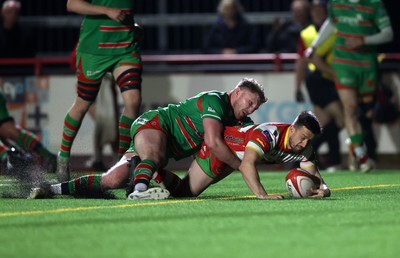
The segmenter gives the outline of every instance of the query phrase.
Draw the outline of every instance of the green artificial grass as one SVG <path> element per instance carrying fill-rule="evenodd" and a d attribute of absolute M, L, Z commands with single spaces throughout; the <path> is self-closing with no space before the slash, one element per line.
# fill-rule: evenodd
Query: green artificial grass
<path fill-rule="evenodd" d="M 284 186 L 285 172 L 269 172 L 261 173 L 261 179 L 268 192 L 284 194 L 286 198 L 282 200 L 258 200 L 253 197 L 239 173 L 235 173 L 207 190 L 198 198 L 174 199 L 159 201 L 125 201 L 123 189 L 114 191 L 119 199 L 110 200 L 94 199 L 75 199 L 68 197 L 59 197 L 47 200 L 32 200 L 4 198 L 0 199 L 0 257 L 162 257 L 316 257 L 332 258 L 345 257 L 397 257 L 400 250 L 400 171 L 379 170 L 369 174 L 344 171 L 322 174 L 332 191 L 332 197 L 324 199 L 290 199 Z M 8 181 L 0 179 L 0 191 L 10 187 Z"/>

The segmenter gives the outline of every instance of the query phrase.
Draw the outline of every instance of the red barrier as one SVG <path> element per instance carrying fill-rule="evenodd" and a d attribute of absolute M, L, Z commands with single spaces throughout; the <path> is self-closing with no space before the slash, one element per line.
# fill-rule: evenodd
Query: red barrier
<path fill-rule="evenodd" d="M 192 65 L 201 64 L 229 64 L 233 63 L 242 64 L 252 64 L 256 63 L 269 64 L 273 64 L 273 71 L 278 72 L 282 70 L 282 63 L 292 63 L 297 59 L 298 55 L 294 53 L 282 53 L 280 54 L 244 54 L 222 55 L 202 55 L 198 54 L 190 55 L 143 55 L 142 58 L 144 63 L 155 63 L 178 64 L 188 64 Z M 32 58 L 0 59 L 0 66 L 6 66 L 33 65 L 34 67 L 35 75 L 40 75 L 42 70 L 43 65 L 69 65 L 70 59 L 69 55 L 64 57 L 44 57 Z M 384 60 L 387 61 L 400 61 L 400 53 L 386 53 Z"/>

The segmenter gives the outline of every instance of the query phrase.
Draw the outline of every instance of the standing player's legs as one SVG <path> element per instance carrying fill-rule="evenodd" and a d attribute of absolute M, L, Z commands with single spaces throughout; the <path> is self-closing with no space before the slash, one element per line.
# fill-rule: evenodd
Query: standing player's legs
<path fill-rule="evenodd" d="M 363 172 L 367 172 L 372 169 L 372 165 L 366 153 L 364 146 L 364 139 L 363 130 L 358 119 L 359 101 L 359 96 L 361 95 L 365 98 L 372 97 L 375 90 L 376 77 L 374 81 L 374 72 L 368 78 L 364 78 L 367 73 L 358 73 L 342 70 L 337 72 L 338 81 L 336 85 L 344 110 L 344 117 L 345 125 L 349 138 L 350 143 L 349 144 L 351 153 L 353 153 L 361 171 Z"/>
<path fill-rule="evenodd" d="M 141 58 L 138 52 L 135 52 L 130 54 L 120 57 L 117 64 L 117 68 L 113 71 L 113 75 L 120 90 L 124 104 L 124 108 L 119 120 L 119 141 L 118 158 L 121 158 L 129 147 L 131 142 L 130 133 L 130 129 L 133 122 L 138 116 L 139 114 L 142 97 L 141 96 L 142 70 Z"/>
<path fill-rule="evenodd" d="M 74 102 L 65 116 L 62 136 L 62 140 L 57 162 L 57 175 L 60 182 L 70 180 L 69 164 L 69 160 L 71 153 L 71 149 L 75 138 L 78 132 L 84 117 L 88 111 L 90 106 L 95 100 L 98 93 L 102 78 L 107 70 L 108 62 L 108 57 L 99 57 L 88 54 L 84 54 L 77 52 L 77 96 Z"/>
<path fill-rule="evenodd" d="M 334 82 L 322 76 L 319 71 L 307 73 L 305 82 L 310 99 L 314 106 L 313 111 L 318 118 L 323 129 L 322 134 L 314 138 L 312 142 L 313 147 L 317 154 L 320 146 L 325 142 L 327 142 L 329 151 L 328 153 L 329 159 L 328 167 L 331 169 L 335 169 L 341 162 L 339 132 L 343 126 L 343 111 Z"/>

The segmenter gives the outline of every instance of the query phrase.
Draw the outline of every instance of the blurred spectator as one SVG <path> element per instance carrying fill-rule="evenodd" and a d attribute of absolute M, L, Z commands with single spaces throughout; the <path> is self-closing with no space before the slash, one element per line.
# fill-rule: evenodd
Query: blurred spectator
<path fill-rule="evenodd" d="M 23 26 L 19 23 L 19 17 L 21 6 L 21 2 L 14 0 L 5 0 L 2 6 L 1 15 L 2 17 L 0 31 L 0 58 L 11 58 L 34 57 L 37 51 L 34 38 L 34 35 L 30 29 Z"/>
<path fill-rule="evenodd" d="M 216 23 L 211 28 L 205 43 L 204 52 L 210 54 L 227 54 L 250 53 L 258 52 L 259 44 L 257 33 L 255 27 L 249 23 L 245 18 L 243 8 L 239 0 L 221 0 L 218 7 L 218 17 Z"/>
<path fill-rule="evenodd" d="M 300 35 L 300 31 L 305 28 L 310 24 L 309 3 L 307 0 L 294 0 L 291 5 L 292 20 L 285 20 L 279 17 L 275 18 L 274 22 L 266 40 L 266 51 L 270 53 L 295 53 L 297 50 L 297 44 Z"/>

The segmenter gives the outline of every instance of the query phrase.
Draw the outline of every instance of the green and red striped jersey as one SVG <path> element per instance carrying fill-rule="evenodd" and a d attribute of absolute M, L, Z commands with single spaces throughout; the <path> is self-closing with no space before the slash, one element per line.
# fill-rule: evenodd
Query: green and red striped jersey
<path fill-rule="evenodd" d="M 335 43 L 332 64 L 335 68 L 348 69 L 350 65 L 352 69 L 363 70 L 368 70 L 377 65 L 376 46 L 370 45 L 365 45 L 357 49 L 348 49 L 345 44 L 346 38 L 357 37 L 362 37 L 372 35 L 389 26 L 390 26 L 390 20 L 383 3 L 379 0 L 360 0 L 357 2 L 352 2 L 348 0 L 330 0 L 328 8 L 330 20 L 336 24 L 337 31 L 337 35 Z"/>
<path fill-rule="evenodd" d="M 82 21 L 79 40 L 79 44 L 77 49 L 79 52 L 97 55 L 119 55 L 131 52 L 135 49 L 135 44 L 133 6 L 134 0 L 90 0 L 90 2 L 95 5 L 104 6 L 121 9 L 126 13 L 126 19 L 121 23 L 117 22 L 104 15 L 86 15 Z"/>
<path fill-rule="evenodd" d="M 176 104 L 171 104 L 164 108 L 157 109 L 160 114 L 160 119 L 166 130 L 171 134 L 169 139 L 171 144 L 170 149 L 175 150 L 173 154 L 175 158 L 179 157 L 180 158 L 196 153 L 204 140 L 204 132 L 203 119 L 208 118 L 214 119 L 220 121 L 223 125 L 227 126 L 244 125 L 253 124 L 253 121 L 248 117 L 241 121 L 238 121 L 235 117 L 229 94 L 226 92 L 214 91 L 201 92 L 195 96 Z"/>

